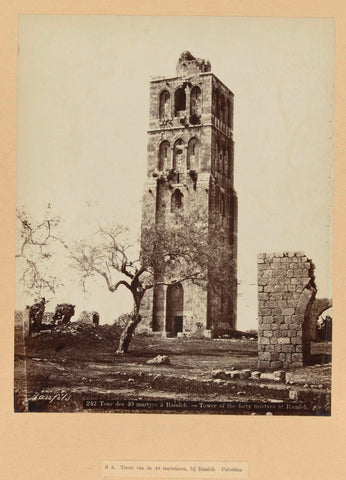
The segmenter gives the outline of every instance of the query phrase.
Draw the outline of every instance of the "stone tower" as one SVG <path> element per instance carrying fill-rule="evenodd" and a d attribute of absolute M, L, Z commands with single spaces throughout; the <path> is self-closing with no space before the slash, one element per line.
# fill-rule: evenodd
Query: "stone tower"
<path fill-rule="evenodd" d="M 191 214 L 197 209 L 207 220 L 211 212 L 221 217 L 233 255 L 233 263 L 236 264 L 237 246 L 237 199 L 233 183 L 234 162 L 233 123 L 233 94 L 211 71 L 210 62 L 195 57 L 188 51 L 182 53 L 177 63 L 175 76 L 154 78 L 150 83 L 150 119 L 148 135 L 147 172 L 143 200 L 142 226 L 155 222 L 162 217 L 166 222 L 174 222 L 175 212 Z M 232 296 L 215 295 L 210 289 L 186 282 L 172 286 L 159 286 L 146 292 L 141 308 L 142 324 L 148 329 L 166 336 L 176 336 L 183 332 L 199 332 L 210 337 L 225 329 L 236 327 L 236 306 L 237 280 L 235 266 L 226 281 L 231 282 Z M 158 178 L 163 171 L 171 175 L 169 187 L 159 182 Z"/>

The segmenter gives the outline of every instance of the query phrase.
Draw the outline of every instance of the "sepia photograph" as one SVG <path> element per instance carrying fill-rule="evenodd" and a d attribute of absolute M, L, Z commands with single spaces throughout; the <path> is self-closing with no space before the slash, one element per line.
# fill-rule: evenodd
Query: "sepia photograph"
<path fill-rule="evenodd" d="M 332 236 L 334 128 L 334 22 L 331 18 L 123 16 L 109 15 L 18 15 L 16 275 L 16 291 L 14 321 L 14 412 L 94 413 L 331 416 L 332 336 L 333 309 L 332 286 Z"/>

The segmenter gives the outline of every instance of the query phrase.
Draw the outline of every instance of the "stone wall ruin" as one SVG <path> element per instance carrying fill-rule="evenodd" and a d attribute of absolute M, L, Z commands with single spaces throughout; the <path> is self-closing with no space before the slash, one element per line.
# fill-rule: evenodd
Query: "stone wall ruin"
<path fill-rule="evenodd" d="M 75 305 L 73 305 L 66 303 L 62 303 L 64 304 L 57 304 L 53 318 L 53 322 L 58 325 L 62 324 L 66 324 L 70 322 L 71 317 L 75 314 Z"/>
<path fill-rule="evenodd" d="M 99 313 L 95 311 L 82 311 L 79 316 L 78 321 L 80 323 L 86 324 L 90 324 L 99 325 L 99 321 L 100 317 Z"/>
<path fill-rule="evenodd" d="M 258 365 L 259 369 L 268 368 L 273 369 L 285 367 L 297 367 L 302 366 L 308 362 L 310 358 L 311 328 L 311 309 L 316 293 L 316 287 L 314 281 L 314 267 L 311 261 L 301 252 L 285 252 L 283 253 L 262 253 L 258 255 L 258 320 L 259 324 L 258 339 Z"/>

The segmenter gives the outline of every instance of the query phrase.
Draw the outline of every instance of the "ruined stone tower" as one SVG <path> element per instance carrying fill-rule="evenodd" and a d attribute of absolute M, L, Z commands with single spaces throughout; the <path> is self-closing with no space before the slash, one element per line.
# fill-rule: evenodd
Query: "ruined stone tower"
<path fill-rule="evenodd" d="M 154 78 L 150 83 L 150 118 L 148 135 L 147 176 L 144 188 L 142 226 L 155 222 L 160 218 L 166 222 L 174 222 L 176 213 L 187 215 L 197 211 L 210 221 L 211 213 L 218 215 L 222 220 L 233 255 L 233 263 L 236 264 L 237 246 L 237 199 L 233 183 L 234 164 L 233 159 L 233 94 L 211 71 L 211 62 L 194 57 L 188 52 L 183 52 L 177 63 L 176 76 L 167 78 Z M 160 286 L 146 292 L 141 308 L 142 324 L 152 331 L 161 332 L 163 336 L 176 336 L 183 332 L 199 332 L 208 336 L 227 328 L 236 326 L 236 296 L 237 290 L 236 267 L 224 281 L 231 283 L 232 295 L 216 295 L 209 287 L 205 288 L 188 282 L 171 286 Z M 163 171 L 170 175 L 169 185 L 159 182 L 158 178 Z"/>

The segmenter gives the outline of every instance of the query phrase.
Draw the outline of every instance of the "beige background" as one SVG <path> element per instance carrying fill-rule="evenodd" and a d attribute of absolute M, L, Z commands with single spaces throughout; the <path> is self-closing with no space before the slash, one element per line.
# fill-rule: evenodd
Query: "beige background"
<path fill-rule="evenodd" d="M 98 224 L 106 225 L 114 220 L 129 227 L 132 241 L 137 244 L 141 219 L 141 203 L 147 167 L 146 157 L 149 102 L 148 83 L 153 75 L 173 76 L 178 56 L 188 48 L 193 54 L 211 60 L 213 73 L 235 93 L 234 124 L 233 136 L 235 140 L 234 184 L 238 197 L 238 224 L 237 275 L 238 281 L 237 328 L 243 331 L 257 327 L 257 252 L 286 251 L 303 251 L 314 262 L 318 298 L 331 298 L 332 185 L 334 117 L 334 18 L 235 17 L 217 16 L 19 15 L 18 20 L 17 136 L 17 168 L 16 183 L 17 205 L 35 218 L 42 218 L 49 203 L 51 215 L 61 216 L 59 231 L 68 245 L 94 234 Z M 63 285 L 53 293 L 45 291 L 46 311 L 52 310 L 55 304 L 68 302 L 76 305 L 75 318 L 84 310 L 96 310 L 100 315 L 100 323 L 111 323 L 121 314 L 130 311 L 132 304 L 131 294 L 123 287 L 116 293 L 109 292 L 102 277 L 86 281 L 86 292 L 81 288 L 79 274 L 70 267 L 69 252 L 60 245 L 51 245 L 52 256 L 46 266 L 50 274 L 62 279 Z M 15 309 L 22 309 L 33 301 L 32 294 L 24 295 L 22 282 L 17 281 Z M 19 279 L 25 266 L 18 260 L 16 264 Z"/>
<path fill-rule="evenodd" d="M 3 221 L 1 260 L 2 271 L 1 306 L 2 320 L 0 377 L 2 383 L 0 402 L 0 423 L 3 429 L 1 450 L 3 477 L 14 479 L 92 479 L 100 477 L 100 465 L 103 460 L 184 460 L 249 461 L 249 479 L 344 479 L 346 472 L 344 456 L 345 435 L 344 414 L 346 403 L 344 399 L 345 329 L 342 313 L 344 288 L 345 282 L 345 196 L 342 189 L 345 184 L 345 95 L 344 90 L 345 68 L 345 10 L 341 1 L 286 2 L 282 1 L 262 2 L 175 2 L 162 6 L 162 2 L 117 2 L 71 1 L 8 2 L 2 6 L 2 21 L 0 39 L 2 76 L 1 117 L 1 217 Z M 16 126 L 16 33 L 18 13 L 37 14 L 145 14 L 263 16 L 335 17 L 336 37 L 336 140 L 334 234 L 334 312 L 333 381 L 332 418 L 215 416 L 84 414 L 14 414 L 12 402 L 13 380 L 13 333 L 14 281 L 13 262 L 15 191 Z"/>

